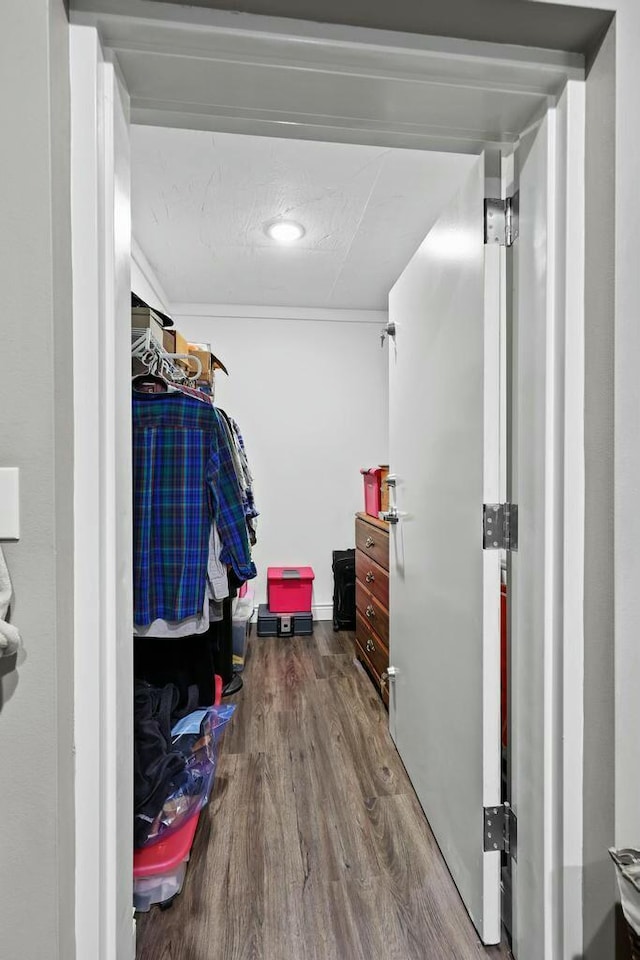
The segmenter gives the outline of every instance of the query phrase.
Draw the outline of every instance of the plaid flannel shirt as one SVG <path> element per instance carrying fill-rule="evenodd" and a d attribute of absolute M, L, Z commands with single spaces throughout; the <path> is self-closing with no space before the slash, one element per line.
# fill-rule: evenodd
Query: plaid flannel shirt
<path fill-rule="evenodd" d="M 255 577 L 256 571 L 251 559 L 243 506 L 230 449 L 216 409 L 182 393 L 138 394 L 133 395 L 134 537 L 134 622 L 142 627 L 157 619 L 178 621 L 201 613 L 206 583 L 210 528 L 212 521 L 216 522 L 222 544 L 221 561 L 230 565 L 240 582 Z"/>

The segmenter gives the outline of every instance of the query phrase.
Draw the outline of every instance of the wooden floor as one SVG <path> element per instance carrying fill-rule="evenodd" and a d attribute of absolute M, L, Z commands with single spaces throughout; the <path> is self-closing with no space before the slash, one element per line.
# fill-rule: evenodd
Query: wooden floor
<path fill-rule="evenodd" d="M 252 639 L 236 715 L 225 733 L 212 801 L 202 816 L 183 892 L 167 912 L 156 908 L 138 918 L 138 960 L 459 960 L 508 957 L 506 949 L 483 949 L 469 920 L 388 733 L 388 716 L 368 678 L 353 656 L 353 636 L 348 633 L 334 634 L 329 623 L 318 623 L 312 638 Z"/>

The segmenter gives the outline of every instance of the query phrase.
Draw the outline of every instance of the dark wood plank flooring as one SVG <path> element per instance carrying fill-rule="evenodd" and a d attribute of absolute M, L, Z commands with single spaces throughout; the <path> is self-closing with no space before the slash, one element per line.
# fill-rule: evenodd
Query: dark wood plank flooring
<path fill-rule="evenodd" d="M 509 957 L 505 948 L 483 948 L 470 922 L 388 732 L 388 715 L 362 667 L 354 661 L 352 633 L 334 634 L 329 623 L 317 623 L 313 638 L 252 639 L 236 714 L 223 739 L 213 799 L 201 818 L 183 893 L 165 913 L 156 908 L 138 918 L 138 960 L 463 960 Z"/>

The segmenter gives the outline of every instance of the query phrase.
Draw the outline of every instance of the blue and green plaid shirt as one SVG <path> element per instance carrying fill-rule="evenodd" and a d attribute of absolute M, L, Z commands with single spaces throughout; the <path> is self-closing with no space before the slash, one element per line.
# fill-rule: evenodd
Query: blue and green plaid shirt
<path fill-rule="evenodd" d="M 255 577 L 256 570 L 251 558 L 242 498 L 228 441 L 214 406 L 177 392 L 153 394 L 133 393 L 134 545 L 134 622 L 142 627 L 157 619 L 179 621 L 202 612 L 206 584 L 209 538 L 212 521 L 216 522 L 222 545 L 221 561 L 230 565 L 240 582 Z"/>

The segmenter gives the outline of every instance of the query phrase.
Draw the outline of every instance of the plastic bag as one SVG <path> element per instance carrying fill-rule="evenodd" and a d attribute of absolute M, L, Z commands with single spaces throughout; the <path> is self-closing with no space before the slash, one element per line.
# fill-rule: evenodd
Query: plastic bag
<path fill-rule="evenodd" d="M 172 751 L 180 753 L 185 757 L 185 768 L 174 780 L 170 794 L 166 799 L 162 809 L 150 828 L 145 847 L 164 839 L 202 809 L 209 800 L 213 786 L 217 762 L 218 746 L 221 735 L 236 709 L 234 705 L 221 705 L 195 711 L 175 724 L 172 730 Z"/>

